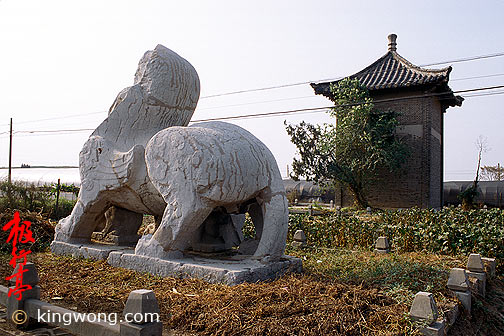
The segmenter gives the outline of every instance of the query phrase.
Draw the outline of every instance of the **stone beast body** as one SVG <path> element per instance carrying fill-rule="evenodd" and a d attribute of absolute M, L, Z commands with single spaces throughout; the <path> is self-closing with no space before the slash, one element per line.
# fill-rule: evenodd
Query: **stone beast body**
<path fill-rule="evenodd" d="M 52 250 L 64 254 L 69 245 L 88 244 L 104 220 L 106 211 L 113 206 L 115 214 L 106 229 L 115 234 L 111 237 L 116 245 L 136 245 L 135 253 L 161 258 L 180 256 L 179 252 L 193 246 L 195 236 L 199 236 L 199 251 L 216 251 L 240 244 L 240 240 L 221 235 L 223 228 L 235 235 L 241 233 L 241 225 L 230 224 L 231 214 L 248 212 L 253 219 L 259 244 L 255 249 L 256 240 L 246 246 L 239 245 L 242 253 L 259 256 L 283 254 L 287 230 L 288 212 L 284 189 L 276 163 L 271 153 L 258 139 L 239 127 L 224 123 L 203 123 L 187 127 L 198 101 L 200 89 L 198 75 L 190 63 L 169 49 L 159 45 L 153 50 L 146 52 L 140 61 L 135 76 L 134 85 L 120 92 L 110 109 L 108 117 L 100 124 L 84 145 L 80 154 L 81 188 L 77 202 L 70 216 L 63 219 L 57 224 Z M 153 236 L 147 235 L 138 240 L 137 232 L 142 223 L 143 214 L 154 214 L 159 225 Z"/>
<path fill-rule="evenodd" d="M 192 235 L 211 213 L 217 208 L 225 209 L 228 214 L 248 212 L 253 220 L 259 242 L 254 255 L 259 256 L 269 255 L 276 256 L 283 256 L 288 224 L 288 206 L 282 181 L 275 159 L 266 146 L 247 131 L 235 125 L 221 122 L 207 122 L 192 125 L 188 127 L 170 127 L 159 132 L 148 142 L 145 153 L 145 161 L 150 179 L 167 204 L 159 227 L 149 242 L 144 241 L 145 248 L 137 248 L 137 254 L 156 254 L 152 248 L 159 245 L 165 251 L 183 251 L 189 247 Z"/>

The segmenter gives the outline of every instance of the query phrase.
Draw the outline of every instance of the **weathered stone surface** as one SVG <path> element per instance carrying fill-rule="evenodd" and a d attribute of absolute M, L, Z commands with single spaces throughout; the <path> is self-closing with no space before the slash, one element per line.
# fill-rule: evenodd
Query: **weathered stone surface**
<path fill-rule="evenodd" d="M 21 263 L 16 264 L 16 266 L 12 274 L 14 274 L 18 273 L 20 268 L 23 267 L 23 271 L 24 271 L 22 276 L 23 280 L 23 284 L 29 285 L 33 286 L 38 284 L 39 282 L 39 278 L 37 270 L 35 266 L 32 262 L 28 262 L 24 265 L 20 264 Z M 17 280 L 14 278 L 9 281 L 13 286 Z"/>
<path fill-rule="evenodd" d="M 475 291 L 484 297 L 486 294 L 486 285 L 487 277 L 486 273 L 477 272 L 467 271 L 467 274 L 469 278 L 471 278 L 475 279 L 474 282 L 474 287 Z"/>
<path fill-rule="evenodd" d="M 140 62 L 135 77 L 134 85 L 121 91 L 110 109 L 108 117 L 96 129 L 85 144 L 80 154 L 79 161 L 81 180 L 81 188 L 77 203 L 70 216 L 61 220 L 56 228 L 55 241 L 84 243 L 89 241 L 93 232 L 107 209 L 112 204 L 123 209 L 140 214 L 144 213 L 162 216 L 166 204 L 159 192 L 152 184 L 148 176 L 145 161 L 145 146 L 152 136 L 162 129 L 176 125 L 183 126 L 187 125 L 192 116 L 199 97 L 199 80 L 196 71 L 187 61 L 172 51 L 158 44 L 154 50 L 146 52 Z"/>
<path fill-rule="evenodd" d="M 420 330 L 421 334 L 428 336 L 444 336 L 445 334 L 445 323 L 442 321 L 436 321 L 430 325 Z"/>
<path fill-rule="evenodd" d="M 88 259 L 92 259 L 101 260 L 106 259 L 112 251 L 121 251 L 132 250 L 132 248 L 121 246 L 108 245 L 86 244 L 75 244 L 56 241 L 51 242 L 51 252 L 55 254 L 63 255 L 67 255 L 75 257 L 80 257 Z"/>
<path fill-rule="evenodd" d="M 125 268 L 148 273 L 179 278 L 198 278 L 211 283 L 221 283 L 229 285 L 234 285 L 246 282 L 253 282 L 274 279 L 286 273 L 302 271 L 302 263 L 300 259 L 288 256 L 272 260 L 252 259 L 248 257 L 238 255 L 221 260 L 217 259 L 211 259 L 194 256 L 182 256 L 181 258 L 168 260 L 119 251 L 110 253 L 107 262 L 113 266 Z"/>
<path fill-rule="evenodd" d="M 388 250 L 389 248 L 389 243 L 388 238 L 384 236 L 381 236 L 377 238 L 376 243 L 375 245 L 376 249 L 384 250 Z"/>
<path fill-rule="evenodd" d="M 157 133 L 148 143 L 145 154 L 148 172 L 152 182 L 165 200 L 166 208 L 160 226 L 152 238 L 158 242 L 165 251 L 176 250 L 183 251 L 187 249 L 192 236 L 214 209 L 221 207 L 226 209 L 226 213 L 235 213 L 247 207 L 256 228 L 256 232 L 260 238 L 260 243 L 254 255 L 258 256 L 271 255 L 280 257 L 284 252 L 288 221 L 288 205 L 282 180 L 274 157 L 264 144 L 247 131 L 237 126 L 221 122 L 207 122 L 194 124 L 188 127 L 171 127 Z"/>
<path fill-rule="evenodd" d="M 417 321 L 424 320 L 429 324 L 430 324 L 437 320 L 438 314 L 437 307 L 433 297 L 432 293 L 424 292 L 418 292 L 415 297 L 410 310 L 410 315 L 412 319 Z"/>
<path fill-rule="evenodd" d="M 233 247 L 239 247 L 238 253 L 243 255 L 246 251 L 250 260 L 259 260 L 262 266 L 253 268 L 258 274 L 252 275 L 234 274 L 223 276 L 229 270 L 222 268 L 217 276 L 233 283 L 241 279 L 264 279 L 285 270 L 284 254 L 288 222 L 288 206 L 282 179 L 274 157 L 267 147 L 249 132 L 235 125 L 221 122 L 210 122 L 188 125 L 199 98 L 199 81 L 197 73 L 187 61 L 169 49 L 159 45 L 154 50 L 148 51 L 140 61 L 133 86 L 121 91 L 110 109 L 108 118 L 101 123 L 85 144 L 80 154 L 81 187 L 79 197 L 71 215 L 59 221 L 51 249 L 55 253 L 101 259 L 107 258 L 115 264 L 133 263 L 136 269 L 147 269 L 155 274 L 171 272 L 159 271 L 158 265 L 138 266 L 138 262 L 166 260 L 165 270 L 175 268 L 196 276 L 206 272 L 208 268 L 183 266 L 177 262 L 189 251 L 203 253 L 229 252 Z M 145 234 L 137 241 L 136 233 L 141 223 L 143 214 L 155 215 L 156 223 L 153 234 Z M 88 244 L 94 232 L 94 237 L 120 245 L 136 244 L 134 253 L 121 253 L 119 248 Z M 242 231 L 245 213 L 250 214 L 257 235 L 249 242 L 244 241 Z M 106 222 L 101 232 L 96 232 L 98 226 Z"/>
<path fill-rule="evenodd" d="M 459 268 L 452 268 L 450 271 L 449 278 L 447 282 L 447 287 L 452 290 L 457 291 L 467 291 L 469 288 L 469 284 L 467 274 L 465 269 Z"/>
<path fill-rule="evenodd" d="M 496 268 L 496 262 L 495 258 L 490 258 L 482 257 L 481 259 L 484 265 L 485 271 L 489 277 L 493 277 L 495 276 Z"/>
<path fill-rule="evenodd" d="M 294 241 L 301 242 L 306 242 L 306 238 L 305 234 L 303 230 L 297 230 L 294 235 L 293 238 Z"/>
<path fill-rule="evenodd" d="M 142 214 L 133 212 L 128 210 L 113 206 L 108 209 L 105 213 L 105 225 L 101 232 L 94 232 L 92 236 L 93 239 L 116 245 L 135 245 L 139 238 L 137 234 L 138 230 L 142 224 L 143 216 Z"/>
<path fill-rule="evenodd" d="M 466 311 L 470 314 L 471 312 L 471 301 L 472 295 L 470 290 L 468 290 L 464 292 L 460 291 L 453 291 L 454 296 L 459 299 L 459 300 Z"/>
<path fill-rule="evenodd" d="M 128 319 L 136 324 L 144 324 L 153 322 L 157 322 L 159 318 L 160 311 L 157 300 L 155 294 L 152 290 L 141 289 L 132 291 L 129 295 L 123 311 L 123 317 Z M 137 317 L 133 315 L 138 314 Z"/>
<path fill-rule="evenodd" d="M 470 254 L 470 255 L 467 262 L 467 266 L 466 266 L 469 271 L 476 272 L 484 272 L 484 267 L 480 254 Z"/>
<path fill-rule="evenodd" d="M 120 336 L 162 336 L 162 322 L 155 322 L 141 325 L 133 323 L 121 322 L 120 325 Z"/>

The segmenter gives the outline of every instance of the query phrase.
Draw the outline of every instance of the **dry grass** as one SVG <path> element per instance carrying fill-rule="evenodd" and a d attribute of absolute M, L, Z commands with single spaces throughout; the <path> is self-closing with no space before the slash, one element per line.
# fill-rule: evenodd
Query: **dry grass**
<path fill-rule="evenodd" d="M 112 267 L 105 262 L 53 256 L 47 253 L 40 253 L 30 257 L 38 268 L 41 281 L 42 300 L 55 303 L 82 312 L 121 312 L 130 290 L 144 288 L 154 290 L 160 304 L 162 320 L 166 326 L 181 332 L 202 335 L 387 335 L 412 334 L 413 328 L 406 317 L 408 307 L 381 293 L 379 289 L 360 285 L 346 284 L 310 275 L 290 275 L 269 283 L 244 284 L 232 287 L 211 284 L 198 280 L 163 278 Z M 7 263 L 7 258 L 3 257 L 1 265 L 2 276 L 8 275 L 11 271 Z"/>
<path fill-rule="evenodd" d="M 303 274 L 285 276 L 275 281 L 234 286 L 217 285 L 198 280 L 165 278 L 112 267 L 105 262 L 55 256 L 48 253 L 34 253 L 28 257 L 37 265 L 41 281 L 42 300 L 82 312 L 122 313 L 128 294 L 133 290 L 143 288 L 154 290 L 160 304 L 161 318 L 166 329 L 172 329 L 179 335 L 405 335 L 416 334 L 415 327 L 406 316 L 416 291 L 432 291 L 441 310 L 454 303 L 445 287 L 450 267 L 465 267 L 466 259 L 425 253 L 410 253 L 378 255 L 368 251 L 351 251 L 340 249 L 313 248 L 302 250 L 288 249 L 287 253 L 302 258 L 305 270 Z M 451 334 L 456 335 L 504 335 L 504 283 L 501 278 L 489 282 L 487 299 L 480 298 L 475 301 L 472 320 L 466 316 L 458 321 Z M 52 224 L 38 213 L 23 213 L 22 219 L 32 221 L 37 229 L 38 244 L 34 251 L 48 243 L 52 237 Z M 3 279 L 13 271 L 7 263 L 11 256 L 0 253 L 0 275 Z M 4 224 L 12 217 L 0 215 L 0 223 Z M 1 251 L 8 251 L 11 245 L 3 245 Z"/>

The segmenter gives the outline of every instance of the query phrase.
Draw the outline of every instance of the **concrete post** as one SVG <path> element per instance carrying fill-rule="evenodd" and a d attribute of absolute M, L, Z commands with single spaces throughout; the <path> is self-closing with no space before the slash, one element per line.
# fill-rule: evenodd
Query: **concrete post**
<path fill-rule="evenodd" d="M 475 279 L 476 287 L 477 292 L 485 298 L 486 292 L 486 281 L 487 275 L 486 277 L 485 268 L 481 256 L 478 254 L 470 254 L 467 264 L 467 275 L 471 278 Z"/>
<path fill-rule="evenodd" d="M 123 312 L 123 320 L 120 324 L 120 336 L 162 336 L 162 323 L 160 320 L 160 312 L 157 300 L 153 291 L 142 289 L 140 290 L 135 290 L 130 293 Z"/>
<path fill-rule="evenodd" d="M 451 268 L 449 278 L 447 282 L 447 287 L 451 290 L 455 297 L 459 299 L 464 308 L 470 313 L 471 311 L 471 298 L 472 298 L 469 284 L 468 277 L 466 270 L 461 268 Z"/>
<path fill-rule="evenodd" d="M 293 238 L 292 246 L 297 248 L 304 247 L 307 245 L 306 242 L 306 237 L 303 230 L 297 230 L 294 235 Z"/>
<path fill-rule="evenodd" d="M 413 321 L 417 321 L 424 322 L 428 325 L 424 327 L 419 331 L 424 335 L 432 335 L 439 336 L 444 335 L 445 323 L 437 321 L 438 316 L 438 312 L 436 303 L 433 297 L 432 293 L 424 292 L 418 292 L 415 297 L 410 310 L 410 315 Z"/>
<path fill-rule="evenodd" d="M 485 271 L 487 273 L 487 277 L 489 277 L 491 278 L 495 276 L 496 268 L 496 259 L 494 258 L 486 258 L 482 257 L 481 259 L 484 265 Z"/>
<path fill-rule="evenodd" d="M 384 236 L 380 236 L 376 241 L 375 246 L 376 247 L 374 251 L 376 253 L 378 253 L 385 254 L 390 252 L 390 247 L 389 243 L 388 238 Z"/>
<path fill-rule="evenodd" d="M 12 275 L 17 274 L 21 267 L 25 270 L 22 274 L 22 285 L 30 285 L 32 288 L 21 293 L 21 300 L 18 300 L 16 295 L 12 294 L 7 300 L 7 321 L 15 327 L 19 329 L 23 329 L 27 327 L 35 321 L 25 312 L 24 308 L 26 300 L 31 299 L 40 299 L 40 287 L 38 286 L 39 280 L 38 274 L 35 266 L 32 262 L 28 262 L 24 265 L 18 263 Z M 15 288 L 16 279 L 14 278 L 9 281 L 11 285 L 8 290 Z"/>

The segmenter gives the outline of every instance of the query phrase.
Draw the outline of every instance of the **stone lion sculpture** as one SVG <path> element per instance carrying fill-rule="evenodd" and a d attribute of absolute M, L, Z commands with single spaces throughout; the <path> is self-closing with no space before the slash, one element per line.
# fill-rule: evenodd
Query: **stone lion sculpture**
<path fill-rule="evenodd" d="M 111 107 L 108 116 L 91 135 L 80 152 L 81 188 L 77 202 L 71 214 L 60 221 L 56 228 L 55 242 L 76 243 L 88 243 L 109 207 L 115 207 L 116 231 L 119 243 L 123 242 L 136 244 L 135 254 L 161 258 L 172 258 L 187 250 L 217 251 L 235 246 L 243 249 L 246 242 L 241 234 L 245 212 L 249 213 L 255 226 L 256 238 L 251 252 L 255 257 L 282 256 L 284 252 L 288 221 L 288 208 L 281 177 L 274 157 L 264 144 L 247 131 L 237 126 L 221 122 L 198 123 L 187 127 L 197 104 L 200 88 L 198 75 L 190 63 L 169 49 L 159 45 L 154 50 L 146 52 L 140 61 L 133 85 L 120 92 Z M 151 235 L 145 235 L 138 241 L 137 231 L 142 223 L 143 214 L 152 214 L 158 219 L 156 231 Z"/>

